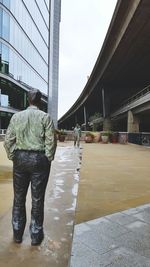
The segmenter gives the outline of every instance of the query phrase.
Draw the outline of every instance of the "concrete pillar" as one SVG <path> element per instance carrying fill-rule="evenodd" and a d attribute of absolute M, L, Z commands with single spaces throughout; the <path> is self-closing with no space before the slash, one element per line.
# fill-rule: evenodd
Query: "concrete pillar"
<path fill-rule="evenodd" d="M 84 105 L 84 122 L 85 126 L 84 129 L 86 132 L 87 128 L 87 116 L 86 107 Z"/>
<path fill-rule="evenodd" d="M 106 88 L 105 90 L 103 87 L 102 92 L 102 98 L 103 112 L 103 117 L 106 118 L 110 116 L 110 97 L 109 90 Z"/>
<path fill-rule="evenodd" d="M 103 112 L 103 116 L 105 119 L 105 92 L 103 87 L 102 92 L 102 100 Z"/>
<path fill-rule="evenodd" d="M 57 128 L 58 107 L 58 91 L 59 61 L 59 27 L 61 16 L 60 18 L 61 12 L 61 0 L 52 0 L 50 1 L 49 2 L 49 45 L 48 43 L 49 48 L 48 77 L 48 112 L 51 116 L 53 120 L 55 128 Z"/>
<path fill-rule="evenodd" d="M 132 111 L 128 111 L 128 120 L 127 125 L 128 123 L 127 127 L 127 131 L 130 133 L 139 132 L 139 120 L 138 116 L 133 114 Z"/>
<path fill-rule="evenodd" d="M 108 89 L 104 89 L 103 87 L 102 92 L 102 96 L 103 112 L 103 116 L 104 120 L 103 125 L 103 131 L 107 131 L 111 130 L 112 123 L 110 119 L 110 95 Z"/>

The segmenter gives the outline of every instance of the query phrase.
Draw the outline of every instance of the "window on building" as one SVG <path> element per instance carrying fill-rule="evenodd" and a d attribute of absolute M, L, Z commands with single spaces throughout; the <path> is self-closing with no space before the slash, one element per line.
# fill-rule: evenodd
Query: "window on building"
<path fill-rule="evenodd" d="M 9 49 L 6 45 L 2 44 L 2 61 L 1 59 L 2 62 L 1 71 L 6 74 L 10 73 L 9 72 Z"/>
<path fill-rule="evenodd" d="M 10 0 L 1 0 L 0 2 L 4 4 L 2 5 L 5 5 L 9 10 L 10 6 Z"/>
<path fill-rule="evenodd" d="M 2 9 L 0 7 L 0 38 L 2 35 Z"/>
<path fill-rule="evenodd" d="M 9 102 L 8 101 L 8 95 L 1 94 L 1 106 L 6 107 L 8 107 Z"/>
<path fill-rule="evenodd" d="M 9 41 L 9 37 L 10 27 L 10 19 L 9 14 L 7 14 L 3 9 L 2 22 L 2 36 L 5 40 Z"/>

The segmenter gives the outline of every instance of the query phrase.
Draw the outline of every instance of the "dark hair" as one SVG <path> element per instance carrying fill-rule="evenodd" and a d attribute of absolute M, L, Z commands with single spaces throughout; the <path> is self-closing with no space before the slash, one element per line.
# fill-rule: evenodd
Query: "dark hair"
<path fill-rule="evenodd" d="M 41 103 L 41 98 L 42 94 L 41 93 L 38 89 L 34 90 L 36 89 L 29 91 L 28 94 L 28 98 L 29 104 L 31 104 L 39 106 Z"/>

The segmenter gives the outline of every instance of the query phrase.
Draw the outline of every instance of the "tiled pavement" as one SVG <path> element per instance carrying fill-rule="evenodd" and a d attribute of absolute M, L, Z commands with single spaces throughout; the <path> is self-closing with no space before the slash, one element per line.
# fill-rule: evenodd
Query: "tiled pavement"
<path fill-rule="evenodd" d="M 150 203 L 136 208 L 133 208 L 97 219 L 89 221 L 76 225 L 74 230 L 74 234 L 71 257 L 71 262 L 70 267 L 138 267 L 150 267 Z"/>

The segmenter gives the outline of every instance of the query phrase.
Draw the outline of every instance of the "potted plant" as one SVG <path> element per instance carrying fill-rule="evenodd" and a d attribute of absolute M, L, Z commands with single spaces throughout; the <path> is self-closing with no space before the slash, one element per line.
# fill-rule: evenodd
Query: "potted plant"
<path fill-rule="evenodd" d="M 94 132 L 92 132 L 94 136 L 93 141 L 94 143 L 98 143 L 100 141 L 101 135 L 100 137 L 100 132 L 96 131 Z"/>
<path fill-rule="evenodd" d="M 89 118 L 89 124 L 92 128 L 93 131 L 97 131 L 99 128 L 101 124 L 102 118 L 102 114 L 98 113 L 100 112 L 96 112 L 91 116 Z"/>
<path fill-rule="evenodd" d="M 94 138 L 94 134 L 91 132 L 87 132 L 85 136 L 85 142 L 88 143 L 92 143 Z"/>
<path fill-rule="evenodd" d="M 66 130 L 60 129 L 62 130 L 57 130 L 58 139 L 60 142 L 64 142 L 67 134 L 65 131 Z"/>
<path fill-rule="evenodd" d="M 103 131 L 102 133 L 101 131 L 101 136 L 102 142 L 106 144 L 107 142 L 108 144 L 110 133 L 110 131 Z"/>
<path fill-rule="evenodd" d="M 118 141 L 118 132 L 112 132 L 110 136 L 110 139 L 112 143 L 117 143 Z"/>

